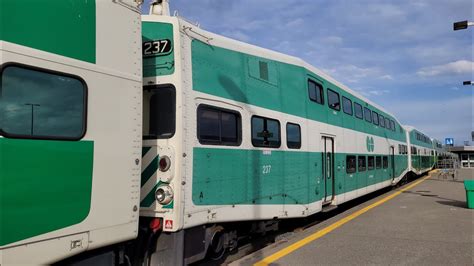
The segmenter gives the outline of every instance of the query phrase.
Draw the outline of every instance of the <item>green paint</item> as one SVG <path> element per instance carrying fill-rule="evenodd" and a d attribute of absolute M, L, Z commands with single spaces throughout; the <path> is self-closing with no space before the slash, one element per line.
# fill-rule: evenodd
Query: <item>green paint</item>
<path fill-rule="evenodd" d="M 159 156 L 157 155 L 152 161 L 145 169 L 142 173 L 141 176 L 141 186 L 143 186 L 158 170 Z"/>
<path fill-rule="evenodd" d="M 142 159 L 146 154 L 147 152 L 151 150 L 151 147 L 142 147 Z"/>
<path fill-rule="evenodd" d="M 9 42 L 80 60 L 92 63 L 96 63 L 96 4 L 95 0 L 69 0 L 71 1 L 59 0 L 38 1 L 30 0 L 25 1 L 11 0 L 2 0 L 0 4 L 0 39 Z"/>
<path fill-rule="evenodd" d="M 260 150 L 218 149 L 213 148 L 193 148 L 193 169 L 192 200 L 195 205 L 281 204 L 306 204 L 318 201 L 324 196 L 325 188 L 322 178 L 322 153 L 312 152 L 300 152 L 272 150 L 271 155 L 265 154 Z M 337 195 L 392 179 L 391 162 L 389 155 L 389 167 L 351 174 L 347 174 L 345 168 L 347 154 L 336 153 L 334 160 L 335 191 Z M 395 176 L 400 176 L 408 167 L 407 155 L 395 155 Z M 372 174 L 373 178 L 369 178 Z"/>
<path fill-rule="evenodd" d="M 193 89 L 208 94 L 289 114 L 358 131 L 369 134 L 386 138 L 406 142 L 406 134 L 400 131 L 400 127 L 397 123 L 395 132 L 375 125 L 346 114 L 341 111 L 336 111 L 327 107 L 327 89 L 329 88 L 350 99 L 353 103 L 356 102 L 395 121 L 391 116 L 345 91 L 328 81 L 302 67 L 253 56 L 206 44 L 198 40 L 192 40 Z M 325 106 L 309 101 L 307 83 L 308 77 L 322 84 L 324 89 Z M 263 67 L 261 62 L 267 63 Z"/>
<path fill-rule="evenodd" d="M 174 48 L 170 54 L 147 57 L 143 57 L 143 77 L 151 77 L 165 75 L 169 75 L 174 73 L 175 69 Z M 147 22 L 142 22 L 142 41 L 144 42 L 167 39 L 171 41 L 174 47 L 173 29 L 173 25 L 169 23 Z"/>
<path fill-rule="evenodd" d="M 89 141 L 83 141 L 77 142 L 63 141 L 23 140 L 0 138 L 0 246 L 12 243 L 80 223 L 89 215 L 91 200 L 94 142 Z"/>

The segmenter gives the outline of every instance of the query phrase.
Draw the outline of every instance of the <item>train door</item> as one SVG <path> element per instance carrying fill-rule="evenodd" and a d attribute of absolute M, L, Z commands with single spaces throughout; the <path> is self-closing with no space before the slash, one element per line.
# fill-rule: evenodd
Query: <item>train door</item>
<path fill-rule="evenodd" d="M 395 161 L 394 146 L 391 146 L 390 149 L 390 160 L 391 164 L 390 171 L 391 178 L 394 179 L 395 177 Z"/>
<path fill-rule="evenodd" d="M 322 157 L 323 167 L 322 167 L 324 183 L 325 191 L 323 199 L 324 203 L 330 203 L 333 198 L 335 193 L 334 192 L 334 142 L 333 138 L 327 137 L 322 137 L 323 145 L 323 155 Z"/>

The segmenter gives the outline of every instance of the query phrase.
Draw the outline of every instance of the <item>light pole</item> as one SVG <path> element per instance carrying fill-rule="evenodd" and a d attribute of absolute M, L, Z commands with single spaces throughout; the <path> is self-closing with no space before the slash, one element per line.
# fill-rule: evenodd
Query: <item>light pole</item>
<path fill-rule="evenodd" d="M 42 105 L 39 104 L 27 103 L 24 105 L 30 105 L 31 107 L 31 136 L 33 136 L 34 130 L 34 107 L 38 107 Z"/>
<path fill-rule="evenodd" d="M 453 23 L 453 29 L 454 31 L 466 29 L 470 26 L 474 26 L 474 22 L 471 22 L 466 20 L 464 21 L 460 21 Z M 474 85 L 474 83 L 471 81 L 465 81 L 464 80 L 463 85 Z"/>
<path fill-rule="evenodd" d="M 453 29 L 454 31 L 466 29 L 470 26 L 474 26 L 474 22 L 472 22 L 465 20 L 466 21 L 461 21 L 453 23 Z"/>

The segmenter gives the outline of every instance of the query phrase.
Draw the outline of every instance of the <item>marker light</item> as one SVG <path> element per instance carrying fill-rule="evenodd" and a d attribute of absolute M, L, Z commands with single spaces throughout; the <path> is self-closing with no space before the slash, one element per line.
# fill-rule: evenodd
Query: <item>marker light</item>
<path fill-rule="evenodd" d="M 156 191 L 155 196 L 157 201 L 162 205 L 166 205 L 170 203 L 173 199 L 173 193 L 172 188 L 167 185 L 163 185 L 165 186 L 160 186 Z"/>
<path fill-rule="evenodd" d="M 165 155 L 166 156 L 162 156 L 159 161 L 159 167 L 160 171 L 165 172 L 170 169 L 171 163 L 170 159 L 169 157 Z"/>

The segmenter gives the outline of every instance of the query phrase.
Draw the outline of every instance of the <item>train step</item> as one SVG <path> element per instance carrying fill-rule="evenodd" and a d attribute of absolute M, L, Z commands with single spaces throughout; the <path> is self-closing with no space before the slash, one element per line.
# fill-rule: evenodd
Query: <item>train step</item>
<path fill-rule="evenodd" d="M 337 208 L 339 206 L 335 205 L 327 204 L 329 205 L 326 205 L 322 207 L 322 211 L 320 211 L 324 213 L 329 212 Z"/>

